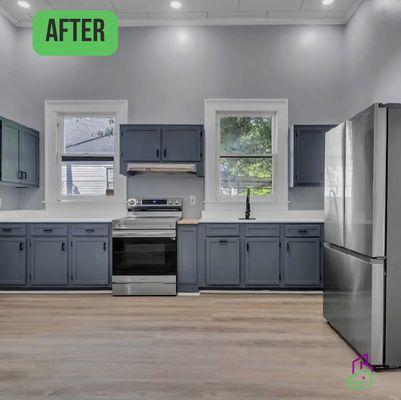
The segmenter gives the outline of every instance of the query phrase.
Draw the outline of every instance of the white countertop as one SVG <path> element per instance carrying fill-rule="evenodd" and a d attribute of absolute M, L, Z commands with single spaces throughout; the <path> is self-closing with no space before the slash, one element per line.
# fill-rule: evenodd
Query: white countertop
<path fill-rule="evenodd" d="M 282 218 L 259 218 L 247 220 L 244 220 L 236 218 L 201 218 L 198 223 L 323 223 L 325 219 L 321 218 L 316 218 L 312 219 L 310 218 L 304 219 Z"/>
<path fill-rule="evenodd" d="M 99 216 L 94 214 L 86 216 L 80 215 L 66 214 L 56 215 L 53 213 L 49 213 L 43 210 L 14 210 L 10 211 L 0 211 L 0 223 L 111 223 L 113 219 L 125 217 L 127 215 L 105 215 Z"/>
<path fill-rule="evenodd" d="M 257 214 L 251 215 L 257 218 L 250 220 L 238 219 L 243 217 L 243 215 L 238 216 L 234 215 L 220 215 L 212 213 L 203 213 L 198 223 L 324 223 L 324 214 L 323 210 L 289 210 L 287 211 L 274 211 L 257 215 Z"/>
<path fill-rule="evenodd" d="M 12 210 L 10 211 L 0 211 L 0 223 L 110 223 L 115 219 L 127 217 L 127 213 L 114 213 L 106 214 L 103 212 L 99 216 L 95 211 L 90 213 L 83 213 L 79 215 L 62 213 L 63 214 L 50 213 L 44 210 Z M 195 218 L 184 218 L 181 224 L 190 223 L 192 224 L 197 223 L 324 223 L 324 218 L 323 211 L 309 211 L 311 210 L 301 211 L 283 211 L 257 216 L 256 220 L 241 220 L 236 216 L 219 216 L 210 214 L 202 215 L 201 219 Z"/>

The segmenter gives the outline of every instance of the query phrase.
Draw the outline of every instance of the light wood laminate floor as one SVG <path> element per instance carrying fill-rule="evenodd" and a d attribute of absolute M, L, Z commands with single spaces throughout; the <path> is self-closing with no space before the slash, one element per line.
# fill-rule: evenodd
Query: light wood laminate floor
<path fill-rule="evenodd" d="M 198 297 L 154 298 L 115 298 L 107 294 L 62 294 L 58 295 L 16 294 L 0 294 L 0 400 L 49 399 L 177 400 L 320 399 L 401 399 L 401 371 L 375 373 L 375 386 L 363 392 L 353 392 L 346 387 L 346 378 L 351 372 L 351 362 L 355 355 L 326 323 L 322 317 L 322 295 L 252 294 L 205 294 Z"/>

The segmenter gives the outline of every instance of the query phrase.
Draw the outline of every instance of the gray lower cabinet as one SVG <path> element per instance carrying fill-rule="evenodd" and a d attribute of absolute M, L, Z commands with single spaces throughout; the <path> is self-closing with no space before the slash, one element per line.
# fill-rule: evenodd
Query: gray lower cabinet
<path fill-rule="evenodd" d="M 286 238 L 284 245 L 284 258 L 283 263 L 284 271 L 284 281 L 286 286 L 308 287 L 321 285 L 321 275 L 320 260 L 321 256 L 320 247 L 320 238 L 311 238 L 304 237 L 300 238 Z"/>
<path fill-rule="evenodd" d="M 51 286 L 68 285 L 68 259 L 67 238 L 32 237 L 30 245 L 30 267 L 31 265 L 30 278 L 31 284 L 37 286 Z"/>
<path fill-rule="evenodd" d="M 109 241 L 108 237 L 80 237 L 71 239 L 71 265 L 72 269 L 71 276 L 71 284 L 79 286 L 106 286 L 109 282 L 109 258 L 108 245 Z"/>
<path fill-rule="evenodd" d="M 214 238 L 206 238 L 206 276 L 207 284 L 213 286 L 236 285 L 240 285 L 240 242 L 239 238 L 231 237 L 219 237 Z"/>
<path fill-rule="evenodd" d="M 196 285 L 198 280 L 197 273 L 197 226 L 191 225 L 178 225 L 177 262 L 177 277 L 179 285 Z"/>
<path fill-rule="evenodd" d="M 280 242 L 279 238 L 246 238 L 244 242 L 245 247 L 244 278 L 244 284 L 247 286 L 275 286 L 280 285 Z"/>
<path fill-rule="evenodd" d="M 73 224 L 57 223 L 35 223 L 31 224 L 13 223 L 0 224 L 0 287 L 8 288 L 17 287 L 25 287 L 67 289 L 82 287 L 88 288 L 111 287 L 111 249 L 110 224 L 104 223 L 77 223 Z"/>
<path fill-rule="evenodd" d="M 26 272 L 27 268 L 26 257 L 26 241 L 25 237 L 8 237 L 4 238 L 0 238 L 0 285 L 8 286 L 9 285 L 26 285 Z"/>
<path fill-rule="evenodd" d="M 179 234 L 179 246 L 187 259 L 192 261 L 185 266 L 191 265 L 191 271 L 197 271 L 197 283 L 193 284 L 194 274 L 190 276 L 193 287 L 203 288 L 224 287 L 256 289 L 268 288 L 307 289 L 322 289 L 322 255 L 323 225 L 318 223 L 280 223 L 236 223 L 211 223 L 207 224 L 199 224 L 197 232 L 198 239 L 196 254 L 189 242 L 189 237 L 185 239 Z M 179 273 L 178 284 L 184 275 Z M 194 267 L 195 253 L 197 263 Z"/>

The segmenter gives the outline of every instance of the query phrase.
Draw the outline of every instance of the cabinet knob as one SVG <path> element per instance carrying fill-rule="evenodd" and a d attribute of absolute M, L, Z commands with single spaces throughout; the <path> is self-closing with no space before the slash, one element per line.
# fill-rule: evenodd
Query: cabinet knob
<path fill-rule="evenodd" d="M 20 251 L 23 251 L 24 249 L 24 244 L 22 241 L 19 246 Z"/>
<path fill-rule="evenodd" d="M 62 251 L 65 251 L 66 250 L 66 246 L 64 242 L 63 242 L 61 247 Z"/>

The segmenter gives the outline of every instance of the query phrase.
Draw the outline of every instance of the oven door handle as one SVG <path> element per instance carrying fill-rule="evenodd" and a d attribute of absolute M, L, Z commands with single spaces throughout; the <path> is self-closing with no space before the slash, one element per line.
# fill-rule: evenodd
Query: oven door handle
<path fill-rule="evenodd" d="M 113 238 L 172 238 L 176 238 L 176 230 L 113 230 L 112 234 Z"/>

